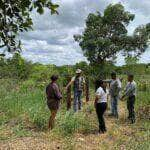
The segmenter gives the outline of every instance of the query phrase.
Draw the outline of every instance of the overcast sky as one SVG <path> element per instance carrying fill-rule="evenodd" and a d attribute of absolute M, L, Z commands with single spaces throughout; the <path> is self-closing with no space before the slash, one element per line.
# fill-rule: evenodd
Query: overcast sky
<path fill-rule="evenodd" d="M 48 10 L 45 11 L 44 15 L 38 15 L 37 13 L 33 13 L 34 31 L 29 32 L 22 35 L 23 47 L 24 48 L 23 52 L 23 56 L 29 60 L 31 60 L 34 62 L 40 62 L 46 64 L 46 63 L 59 65 L 70 64 L 74 64 L 80 61 L 84 61 L 87 59 L 83 55 L 81 50 L 77 43 L 74 41 L 73 36 L 75 34 L 81 34 L 84 28 L 86 18 L 89 13 L 98 11 L 103 12 L 107 5 L 111 3 L 115 3 L 120 2 L 124 5 L 127 10 L 136 15 L 134 21 L 129 25 L 128 29 L 130 34 L 132 33 L 135 28 L 139 25 L 144 24 L 150 22 L 150 0 L 141 0 L 143 1 L 137 0 L 52 0 L 60 5 L 58 10 L 60 15 L 55 15 L 51 16 Z M 140 61 L 146 63 L 150 62 L 150 49 L 148 49 L 146 53 L 143 54 Z M 118 55 L 117 65 L 121 65 L 125 63 L 122 56 Z"/>

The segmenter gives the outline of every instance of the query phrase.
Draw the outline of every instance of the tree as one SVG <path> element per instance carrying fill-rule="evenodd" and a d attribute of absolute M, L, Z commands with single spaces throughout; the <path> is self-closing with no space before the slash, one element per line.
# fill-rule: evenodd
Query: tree
<path fill-rule="evenodd" d="M 125 59 L 126 66 L 127 65 L 134 65 L 138 63 L 139 59 L 138 57 L 134 56 L 127 56 Z"/>
<path fill-rule="evenodd" d="M 78 69 L 78 68 L 82 70 L 86 76 L 87 75 L 89 74 L 89 64 L 88 66 L 87 62 L 83 61 L 80 62 L 75 64 L 75 68 Z"/>
<path fill-rule="evenodd" d="M 31 62 L 27 61 L 23 58 L 21 57 L 20 53 L 14 53 L 13 57 L 7 58 L 7 59 L 4 57 L 0 57 L 0 78 L 10 78 L 19 79 L 23 79 L 23 80 L 28 78 L 30 75 L 32 71 L 32 68 L 33 64 Z"/>
<path fill-rule="evenodd" d="M 149 38 L 150 33 L 149 29 L 149 25 L 139 28 L 137 28 L 132 36 L 128 36 L 128 34 L 127 27 L 130 22 L 134 20 L 134 15 L 127 11 L 126 12 L 124 8 L 120 3 L 112 5 L 110 5 L 105 9 L 103 15 L 99 12 L 98 12 L 94 14 L 93 13 L 89 14 L 86 20 L 86 27 L 82 35 L 74 35 L 75 41 L 79 42 L 79 44 L 82 49 L 84 54 L 90 62 L 92 64 L 103 64 L 107 59 L 111 59 L 112 58 L 119 52 L 123 50 L 123 51 L 128 53 L 129 52 L 134 51 L 138 53 L 138 55 L 143 52 L 144 52 L 148 45 L 147 42 Z M 142 31 L 144 30 L 145 32 Z"/>
<path fill-rule="evenodd" d="M 34 9 L 38 12 L 36 13 L 43 14 L 44 12 L 44 8 L 48 8 L 51 12 L 51 14 L 56 14 L 58 13 L 56 9 L 58 8 L 58 5 L 51 2 L 51 0 L 0 0 L 0 48 L 7 47 L 7 51 L 9 52 L 20 51 L 21 47 L 21 42 L 18 40 L 16 40 L 17 37 L 20 32 L 28 31 L 28 30 L 32 29 L 33 21 L 32 23 L 31 13 Z"/>
<path fill-rule="evenodd" d="M 150 43 L 150 23 L 149 23 L 145 25 L 141 25 L 134 30 L 133 36 L 127 36 L 126 41 L 125 39 L 126 44 L 125 42 L 125 47 L 124 47 L 126 51 L 124 51 L 124 55 L 127 56 L 140 57 L 140 56 L 148 47 Z"/>
<path fill-rule="evenodd" d="M 23 58 L 21 57 L 20 53 L 16 53 L 18 52 L 14 53 L 13 57 L 8 59 L 7 58 L 7 63 L 5 68 L 7 68 L 9 75 L 9 77 L 19 79 L 27 79 L 29 76 L 32 70 L 32 63 L 28 61 L 27 61 Z"/>

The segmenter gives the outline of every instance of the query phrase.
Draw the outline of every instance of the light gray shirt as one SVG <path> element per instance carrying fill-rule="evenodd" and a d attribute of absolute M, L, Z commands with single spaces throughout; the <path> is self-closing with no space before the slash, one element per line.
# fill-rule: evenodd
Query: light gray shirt
<path fill-rule="evenodd" d="M 129 97 L 134 96 L 136 96 L 136 87 L 137 89 L 136 82 L 134 81 L 130 82 L 128 82 L 125 89 L 125 96 Z"/>
<path fill-rule="evenodd" d="M 119 79 L 113 80 L 113 78 L 110 82 L 110 90 L 109 91 L 111 96 L 119 96 L 121 89 L 121 81 Z"/>

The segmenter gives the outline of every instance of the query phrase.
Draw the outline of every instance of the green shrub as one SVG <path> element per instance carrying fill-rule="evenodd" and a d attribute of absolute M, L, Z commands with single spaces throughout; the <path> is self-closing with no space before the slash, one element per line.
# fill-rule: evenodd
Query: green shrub
<path fill-rule="evenodd" d="M 63 114 L 61 113 L 58 114 L 57 119 L 57 124 L 55 130 L 64 135 L 71 135 L 77 132 L 80 132 L 85 133 L 89 131 L 90 129 L 91 131 L 91 126 L 92 126 L 89 122 L 88 120 L 85 112 L 80 112 L 74 113 L 73 111 L 69 111 Z"/>

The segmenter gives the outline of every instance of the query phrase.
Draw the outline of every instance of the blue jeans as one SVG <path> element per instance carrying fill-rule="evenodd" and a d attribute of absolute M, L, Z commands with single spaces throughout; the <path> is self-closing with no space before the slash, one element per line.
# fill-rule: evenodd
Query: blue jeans
<path fill-rule="evenodd" d="M 81 98 L 82 92 L 83 91 L 74 90 L 74 101 L 73 108 L 75 112 L 79 110 L 81 110 L 82 104 Z"/>
<path fill-rule="evenodd" d="M 119 97 L 117 96 L 111 96 L 111 111 L 112 115 L 118 118 L 118 103 Z"/>

